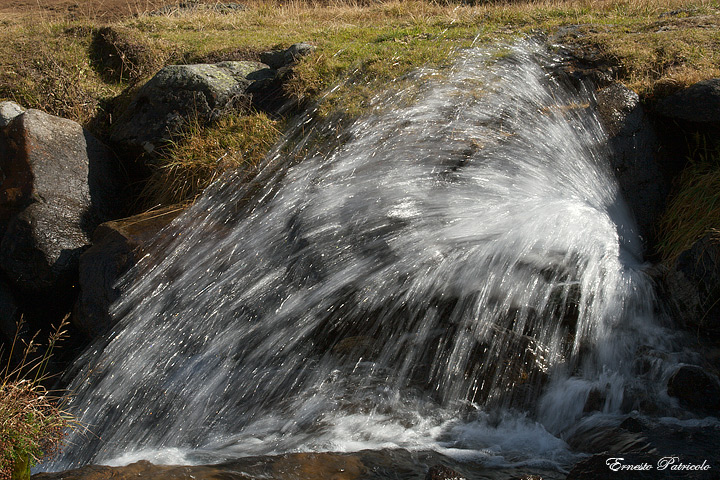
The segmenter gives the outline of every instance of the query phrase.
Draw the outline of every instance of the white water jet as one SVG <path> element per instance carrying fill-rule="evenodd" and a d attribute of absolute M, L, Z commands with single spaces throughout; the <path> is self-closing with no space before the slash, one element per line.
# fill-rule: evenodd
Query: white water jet
<path fill-rule="evenodd" d="M 373 112 L 338 134 L 331 149 L 294 134 L 299 146 L 316 152 L 285 168 L 281 160 L 291 147 L 279 148 L 258 181 L 248 185 L 230 181 L 215 186 L 172 226 L 172 241 L 159 241 L 155 253 L 142 261 L 114 311 L 120 321 L 109 339 L 90 349 L 80 360 L 70 407 L 95 435 L 74 438 L 53 469 L 142 458 L 194 462 L 298 451 L 348 451 L 391 448 L 429 450 L 494 464 L 545 462 L 566 465 L 571 454 L 558 436 L 580 418 L 591 389 L 604 391 L 604 412 L 618 412 L 625 389 L 643 381 L 634 373 L 631 360 L 638 345 L 661 345 L 662 333 L 653 321 L 654 293 L 643 270 L 641 244 L 608 166 L 606 136 L 591 107 L 592 95 L 560 86 L 546 68 L 556 60 L 533 42 L 521 42 L 508 49 L 463 51 L 449 72 L 417 72 L 411 86 L 377 99 Z"/>

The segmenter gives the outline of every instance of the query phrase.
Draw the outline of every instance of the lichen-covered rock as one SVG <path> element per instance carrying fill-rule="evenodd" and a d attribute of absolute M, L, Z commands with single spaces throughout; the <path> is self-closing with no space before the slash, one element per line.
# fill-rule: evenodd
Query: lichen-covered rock
<path fill-rule="evenodd" d="M 104 223 L 97 228 L 93 237 L 93 245 L 79 257 L 79 281 L 80 293 L 73 312 L 72 324 L 90 340 L 106 333 L 113 324 L 108 308 L 120 296 L 120 290 L 116 284 L 122 275 L 130 269 L 145 253 L 144 249 L 160 231 L 182 212 L 182 207 L 169 207 L 118 220 Z"/>
<path fill-rule="evenodd" d="M 702 81 L 692 85 L 659 101 L 655 108 L 657 113 L 666 117 L 696 123 L 720 123 L 720 79 L 716 78 Z"/>
<path fill-rule="evenodd" d="M 263 63 L 247 61 L 230 61 L 216 64 L 172 65 L 164 67 L 136 93 L 128 108 L 113 125 L 111 140 L 125 145 L 131 148 L 141 148 L 150 152 L 170 140 L 184 128 L 194 124 L 204 125 L 236 109 L 249 105 L 251 100 L 247 93 L 247 89 L 253 82 L 274 77 L 276 72 Z"/>
<path fill-rule="evenodd" d="M 643 109 L 638 95 L 621 84 L 616 83 L 597 92 L 597 108 L 604 125 L 609 134 L 609 145 L 612 153 L 611 164 L 620 185 L 621 191 L 637 222 L 640 234 L 645 241 L 646 245 L 654 241 L 655 226 L 664 210 L 669 187 L 663 176 L 657 157 L 660 147 L 655 131 Z"/>
<path fill-rule="evenodd" d="M 88 234 L 102 221 L 111 218 L 119 207 L 122 187 L 115 157 L 107 148 L 75 122 L 50 115 L 37 110 L 28 110 L 15 118 L 10 124 L 0 130 L 0 170 L 2 174 L 0 188 L 0 218 L 8 222 L 0 246 L 0 266 L 10 280 L 26 291 L 37 292 L 68 288 L 76 280 L 78 255 L 89 243 Z"/>
<path fill-rule="evenodd" d="M 4 101 L 0 103 L 0 127 L 4 127 L 8 125 L 14 118 L 23 113 L 25 109 L 16 103 L 11 101 Z"/>

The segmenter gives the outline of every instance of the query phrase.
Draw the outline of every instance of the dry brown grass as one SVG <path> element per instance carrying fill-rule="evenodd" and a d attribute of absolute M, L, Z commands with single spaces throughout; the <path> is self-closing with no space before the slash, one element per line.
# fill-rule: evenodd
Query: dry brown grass
<path fill-rule="evenodd" d="M 720 241 L 720 151 L 707 151 L 704 147 L 698 149 L 694 158 L 682 173 L 678 181 L 677 190 L 660 222 L 660 233 L 659 250 L 665 263 L 671 265 L 680 254 L 691 247 L 694 242 L 708 234 Z"/>
<path fill-rule="evenodd" d="M 349 117 L 363 113 L 369 98 L 418 66 L 441 68 L 450 63 L 454 50 L 476 44 L 501 41 L 513 36 L 556 31 L 559 27 L 578 24 L 583 36 L 565 40 L 594 48 L 617 65 L 618 79 L 648 98 L 666 94 L 696 81 L 720 75 L 719 2 L 704 0 L 551 0 L 465 3 L 447 1 L 407 0 L 250 1 L 246 10 L 229 13 L 201 10 L 180 10 L 159 16 L 146 13 L 172 1 L 125 0 L 135 16 L 123 17 L 100 29 L 98 18 L 103 18 L 99 3 L 89 2 L 87 15 L 76 14 L 75 19 L 20 20 L 0 17 L 0 99 L 11 98 L 26 107 L 33 107 L 76 120 L 102 134 L 113 117 L 108 102 L 136 82 L 141 82 L 167 63 L 223 58 L 245 52 L 249 55 L 275 47 L 286 47 L 298 41 L 309 41 L 317 47 L 315 54 L 301 62 L 287 88 L 291 97 L 312 100 L 332 86 L 343 83 L 320 112 L 344 111 Z M 215 160 L 224 154 L 198 133 L 167 151 L 164 164 L 154 163 L 151 202 L 164 202 L 184 191 L 191 199 L 216 175 Z M 267 148 L 264 122 L 247 122 L 246 139 L 260 139 L 253 153 Z M 210 128 L 209 139 L 229 130 L 223 126 Z M 105 51 L 93 50 L 99 36 L 105 36 Z M 162 182 L 167 182 L 168 195 L 160 194 Z"/>
<path fill-rule="evenodd" d="M 222 119 L 210 127 L 202 128 L 195 123 L 189 126 L 177 142 L 169 145 L 162 156 L 152 162 L 152 173 L 141 195 L 141 208 L 152 208 L 162 205 L 169 205 L 192 201 L 213 181 L 226 171 L 240 169 L 249 173 L 256 168 L 265 154 L 281 135 L 277 127 L 279 121 L 271 119 L 265 114 L 256 112 L 245 116 L 232 116 Z"/>
<path fill-rule="evenodd" d="M 66 428 L 78 425 L 73 417 L 60 408 L 61 399 L 45 388 L 44 383 L 47 379 L 46 368 L 55 348 L 59 342 L 66 337 L 67 316 L 51 334 L 42 355 L 35 356 L 39 346 L 35 336 L 26 345 L 21 346 L 17 333 L 10 347 L 7 364 L 0 374 L 0 478 L 29 478 L 30 468 L 42 459 L 53 455 L 61 446 Z M 17 350 L 21 350 L 19 362 L 12 362 Z M 22 320 L 15 331 L 20 332 L 22 326 Z"/>

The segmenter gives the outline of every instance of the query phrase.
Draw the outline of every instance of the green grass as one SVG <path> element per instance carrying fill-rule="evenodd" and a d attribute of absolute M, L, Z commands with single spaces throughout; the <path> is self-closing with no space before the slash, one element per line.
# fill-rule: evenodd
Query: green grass
<path fill-rule="evenodd" d="M 666 264 L 673 264 L 676 258 L 684 251 L 690 248 L 695 241 L 707 235 L 720 243 L 720 151 L 716 150 L 708 152 L 706 148 L 700 147 L 679 178 L 677 189 L 660 223 L 661 236 L 658 247 L 663 259 Z"/>
<path fill-rule="evenodd" d="M 269 149 L 279 139 L 281 131 L 277 128 L 281 121 L 271 119 L 265 113 L 254 112 L 243 116 L 233 115 L 222 119 L 213 125 L 203 128 L 195 124 L 189 126 L 179 140 L 164 148 L 160 157 L 151 161 L 151 175 L 142 193 L 140 206 L 143 210 L 159 206 L 193 201 L 210 183 L 227 170 L 242 170 L 251 174 Z"/>
<path fill-rule="evenodd" d="M 450 64 L 455 51 L 469 46 L 501 41 L 518 35 L 551 34 L 562 26 L 579 25 L 584 34 L 579 40 L 568 37 L 565 41 L 594 48 L 617 66 L 618 78 L 649 100 L 705 78 L 720 76 L 720 40 L 718 29 L 719 0 L 612 0 L 588 1 L 543 0 L 531 2 L 480 2 L 476 5 L 423 0 L 367 2 L 337 1 L 322 5 L 294 0 L 283 3 L 258 1 L 249 3 L 247 9 L 229 14 L 199 11 L 161 16 L 142 15 L 114 22 L 103 29 L 91 19 L 44 21 L 0 18 L 0 97 L 79 121 L 102 136 L 119 111 L 111 100 L 146 80 L 165 64 L 258 58 L 260 52 L 305 40 L 317 46 L 316 52 L 299 63 L 286 87 L 288 94 L 300 102 L 315 100 L 331 87 L 339 85 L 316 113 L 328 117 L 341 111 L 347 119 L 363 114 L 377 92 L 402 85 L 403 76 L 421 66 L 441 69 Z M 215 124 L 164 150 L 164 157 L 152 163 L 153 175 L 143 205 L 193 199 L 219 172 L 215 161 L 221 154 L 217 147 L 223 134 L 238 135 L 238 128 Z M 252 161 L 237 160 L 233 165 L 253 165 L 261 151 L 267 150 L 277 134 L 269 135 L 267 121 L 242 122 L 244 142 L 259 138 L 256 146 L 243 145 L 238 151 L 252 150 Z M 98 48 L 98 38 L 104 35 L 107 41 Z M 273 124 L 275 130 L 283 129 L 282 120 Z M 205 143 L 196 139 L 204 135 L 212 140 Z"/>

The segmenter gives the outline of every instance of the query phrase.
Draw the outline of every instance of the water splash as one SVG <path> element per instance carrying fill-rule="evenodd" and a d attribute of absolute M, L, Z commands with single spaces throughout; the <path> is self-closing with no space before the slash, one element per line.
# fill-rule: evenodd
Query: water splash
<path fill-rule="evenodd" d="M 652 321 L 654 293 L 641 265 L 641 245 L 607 164 L 606 137 L 591 107 L 592 95 L 562 87 L 547 70 L 556 60 L 533 42 L 522 42 L 505 49 L 464 51 L 449 72 L 419 71 L 409 86 L 377 99 L 372 113 L 333 136 L 330 147 L 295 129 L 292 144 L 279 148 L 256 183 L 227 182 L 215 186 L 172 226 L 174 239 L 158 243 L 155 254 L 136 267 L 131 285 L 114 308 L 120 322 L 109 339 L 84 354 L 70 406 L 101 440 L 74 439 L 55 469 L 88 463 L 122 462 L 139 455 L 201 463 L 240 456 L 311 450 L 348 451 L 371 448 L 431 449 L 493 463 L 568 462 L 567 446 L 556 436 L 582 416 L 584 404 L 593 388 L 603 391 L 603 411 L 618 411 L 625 388 L 636 381 L 631 359 L 639 343 L 662 343 L 661 334 Z M 281 162 L 292 148 L 309 152 L 301 162 Z"/>

